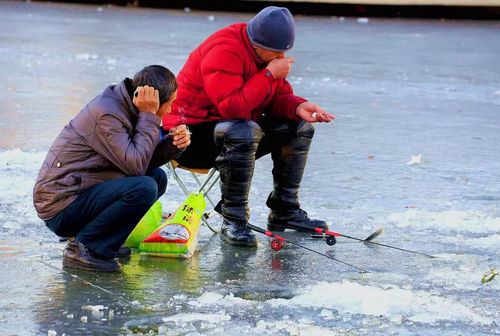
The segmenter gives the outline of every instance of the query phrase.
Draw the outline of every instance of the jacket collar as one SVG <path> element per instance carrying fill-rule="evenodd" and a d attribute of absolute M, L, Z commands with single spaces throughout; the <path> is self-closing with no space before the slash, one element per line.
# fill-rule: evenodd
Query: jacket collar
<path fill-rule="evenodd" d="M 133 93 L 131 91 L 130 93 L 132 80 L 130 78 L 126 78 L 119 83 L 118 83 L 115 89 L 115 91 L 119 97 L 120 97 L 127 112 L 131 117 L 137 118 L 139 113 L 138 109 L 136 107 L 133 103 L 131 98 Z"/>

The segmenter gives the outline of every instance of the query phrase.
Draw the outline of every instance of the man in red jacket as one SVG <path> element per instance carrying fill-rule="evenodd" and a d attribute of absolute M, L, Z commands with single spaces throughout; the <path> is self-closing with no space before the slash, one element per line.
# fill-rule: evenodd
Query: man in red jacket
<path fill-rule="evenodd" d="M 179 85 L 177 100 L 173 103 L 172 112 L 163 117 L 164 128 L 169 129 L 181 124 L 188 124 L 192 132 L 191 144 L 178 160 L 181 165 L 196 168 L 217 167 L 221 177 L 221 210 L 223 220 L 220 237 L 232 245 L 255 246 L 257 242 L 255 236 L 246 225 L 249 219 L 248 198 L 256 158 L 272 153 L 274 189 L 265 203 L 272 209 L 268 219 L 268 230 L 282 231 L 288 228 L 300 231 L 311 231 L 318 227 L 327 227 L 324 221 L 310 219 L 305 211 L 300 208 L 298 193 L 314 129 L 311 122 L 329 122 L 335 118 L 315 104 L 295 95 L 287 79 L 294 59 L 285 55 L 286 51 L 292 48 L 295 36 L 295 23 L 288 9 L 271 6 L 265 8 L 247 23 L 237 23 L 218 31 L 209 37 L 192 52 L 177 78 Z"/>

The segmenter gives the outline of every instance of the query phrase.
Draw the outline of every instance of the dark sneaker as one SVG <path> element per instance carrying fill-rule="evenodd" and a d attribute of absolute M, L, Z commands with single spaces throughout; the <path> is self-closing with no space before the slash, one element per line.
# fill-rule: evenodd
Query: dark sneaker
<path fill-rule="evenodd" d="M 230 244 L 231 245 L 252 247 L 253 246 L 257 246 L 257 240 L 255 235 L 252 230 L 244 225 L 239 224 L 230 222 L 224 219 L 221 229 L 221 239 Z"/>
<path fill-rule="evenodd" d="M 91 271 L 110 272 L 116 272 L 121 270 L 121 264 L 113 258 L 109 259 L 102 259 L 90 251 L 81 243 L 75 240 L 72 241 L 68 240 L 68 243 L 64 252 L 63 266 L 69 268 L 73 268 Z"/>
<path fill-rule="evenodd" d="M 131 255 L 131 249 L 125 246 L 121 246 L 123 247 L 120 247 L 117 253 L 116 257 L 119 258 L 123 258 L 130 257 Z"/>
<path fill-rule="evenodd" d="M 268 231 L 283 231 L 286 229 L 290 229 L 302 232 L 314 232 L 315 229 L 319 227 L 319 228 L 328 229 L 326 222 L 322 220 L 318 220 L 309 218 L 307 212 L 299 208 L 300 209 L 291 209 L 283 212 L 271 211 L 268 218 Z"/>

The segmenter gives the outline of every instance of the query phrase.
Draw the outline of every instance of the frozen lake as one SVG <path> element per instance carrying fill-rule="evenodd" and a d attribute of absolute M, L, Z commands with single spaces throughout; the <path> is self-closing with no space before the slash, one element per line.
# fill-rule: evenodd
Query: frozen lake
<path fill-rule="evenodd" d="M 299 233 L 285 233 L 286 238 L 371 271 L 365 274 L 288 244 L 279 252 L 272 251 L 266 236 L 259 235 L 258 249 L 235 248 L 222 243 L 203 226 L 198 251 L 191 260 L 151 259 L 134 254 L 120 274 L 101 274 L 61 270 L 63 246 L 36 215 L 32 203 L 32 189 L 38 170 L 53 139 L 71 118 L 109 83 L 116 82 L 149 64 L 163 64 L 177 74 L 190 51 L 210 33 L 233 22 L 249 20 L 248 14 L 143 9 L 2 1 L 0 5 L 0 258 L 4 270 L 0 274 L 0 335 L 158 334 L 178 335 L 500 335 L 500 277 L 483 286 L 480 278 L 493 267 L 500 267 L 500 22 L 396 20 L 296 16 L 297 34 L 294 70 L 289 78 L 296 92 L 337 115 L 336 127 L 318 124 L 301 193 L 302 206 L 313 216 L 328 219 L 332 229 L 362 239 L 381 226 L 386 230 L 376 241 L 436 255 L 436 260 L 376 246 L 367 246 L 340 238 L 333 248 Z M 272 185 L 270 158 L 258 161 L 251 195 L 252 223 L 265 228 L 267 215 L 265 200 Z M 184 198 L 172 179 L 162 202 L 165 211 L 173 211 Z"/>

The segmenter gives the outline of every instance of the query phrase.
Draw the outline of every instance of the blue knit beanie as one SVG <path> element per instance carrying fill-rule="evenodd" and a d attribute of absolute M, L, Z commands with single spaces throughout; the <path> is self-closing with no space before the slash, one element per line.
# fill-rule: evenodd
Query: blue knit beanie
<path fill-rule="evenodd" d="M 294 20 L 289 10 L 284 7 L 269 6 L 262 10 L 248 22 L 247 31 L 251 42 L 256 45 L 265 49 L 279 52 L 288 50 L 293 47 L 295 36 L 295 25 Z"/>

